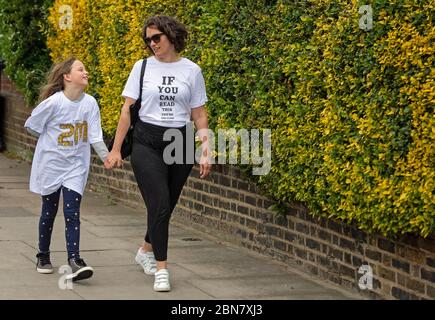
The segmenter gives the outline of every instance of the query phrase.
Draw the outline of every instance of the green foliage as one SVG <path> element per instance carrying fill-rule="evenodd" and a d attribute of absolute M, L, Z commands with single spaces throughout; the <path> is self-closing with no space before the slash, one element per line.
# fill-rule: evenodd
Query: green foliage
<path fill-rule="evenodd" d="M 4 59 L 6 63 L 6 67 L 5 72 L 14 82 L 19 90 L 23 93 L 27 104 L 31 105 L 36 102 L 40 87 L 43 83 L 47 72 L 51 64 L 48 50 L 46 46 L 46 38 L 43 32 L 47 27 L 46 19 L 48 14 L 48 9 L 52 4 L 54 0 L 0 0 L 0 58 Z"/>
<path fill-rule="evenodd" d="M 435 230 L 435 122 L 434 117 L 435 87 L 433 1 L 392 1 L 382 0 L 370 1 L 373 11 L 373 29 L 366 31 L 359 28 L 359 7 L 368 3 L 360 1 L 326 0 L 285 1 L 214 0 L 162 1 L 79 0 L 74 2 L 77 18 L 72 31 L 54 31 L 48 41 L 52 56 L 56 57 L 72 52 L 82 56 L 87 63 L 95 82 L 90 90 L 100 97 L 104 130 L 109 136 L 115 132 L 122 100 L 120 94 L 134 62 L 145 55 L 140 37 L 144 17 L 159 13 L 174 15 L 188 26 L 191 33 L 189 45 L 183 53 L 202 67 L 206 79 L 209 101 L 210 127 L 215 128 L 267 128 L 272 130 L 273 163 L 270 174 L 257 178 L 258 185 L 281 203 L 303 201 L 315 214 L 343 220 L 369 232 L 380 232 L 387 236 L 411 233 L 428 236 Z M 54 9 L 50 18 L 55 22 L 59 19 Z M 56 0 L 55 7 L 65 2 Z"/>

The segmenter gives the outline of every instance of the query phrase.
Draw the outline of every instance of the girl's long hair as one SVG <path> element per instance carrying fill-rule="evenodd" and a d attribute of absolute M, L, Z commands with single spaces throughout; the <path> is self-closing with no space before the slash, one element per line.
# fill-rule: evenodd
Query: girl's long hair
<path fill-rule="evenodd" d="M 72 67 L 73 63 L 77 60 L 75 57 L 70 57 L 63 61 L 58 63 L 53 66 L 48 74 L 47 79 L 47 85 L 43 86 L 40 92 L 39 98 L 39 102 L 41 102 L 57 92 L 64 89 L 64 80 L 63 75 L 71 72 Z"/>

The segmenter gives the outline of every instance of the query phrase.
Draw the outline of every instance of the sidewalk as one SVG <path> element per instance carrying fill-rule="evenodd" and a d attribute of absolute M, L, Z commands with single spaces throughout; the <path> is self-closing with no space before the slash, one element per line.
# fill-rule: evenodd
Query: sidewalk
<path fill-rule="evenodd" d="M 243 299 L 361 299 L 359 295 L 354 295 L 332 286 L 313 281 L 307 276 L 298 273 L 279 263 L 241 248 L 227 245 L 182 226 L 171 223 L 168 257 L 172 291 L 168 293 L 157 293 L 152 290 L 154 277 L 145 275 L 141 267 L 134 263 L 134 259 L 137 249 L 142 242 L 146 221 L 145 211 L 112 204 L 105 196 L 87 190 L 82 203 L 81 214 L 81 255 L 96 271 L 91 279 L 75 283 L 72 290 L 60 290 L 58 283 L 61 274 L 57 273 L 59 267 L 66 264 L 63 211 L 59 210 L 54 228 L 51 249 L 55 273 L 47 275 L 38 274 L 35 270 L 35 255 L 37 251 L 37 236 L 40 205 L 40 197 L 28 191 L 30 165 L 26 162 L 7 158 L 0 153 L 0 299 L 104 299 L 168 299 L 172 300 Z"/>

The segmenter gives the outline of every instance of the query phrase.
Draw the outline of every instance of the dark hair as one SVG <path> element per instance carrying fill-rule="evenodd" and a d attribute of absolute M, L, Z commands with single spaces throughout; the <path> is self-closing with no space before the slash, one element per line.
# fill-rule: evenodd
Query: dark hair
<path fill-rule="evenodd" d="M 47 82 L 45 86 L 41 88 L 41 90 L 39 98 L 39 102 L 41 102 L 49 97 L 55 93 L 64 89 L 64 80 L 63 76 L 71 72 L 72 67 L 73 63 L 78 59 L 72 56 L 67 59 L 53 65 L 47 76 Z"/>
<path fill-rule="evenodd" d="M 154 27 L 166 35 L 171 43 L 174 44 L 175 50 L 180 53 L 185 47 L 185 43 L 188 37 L 188 33 L 185 26 L 174 18 L 169 16 L 159 15 L 158 16 L 154 16 L 146 20 L 142 32 L 142 38 L 145 42 L 146 34 L 146 29 L 149 27 Z"/>

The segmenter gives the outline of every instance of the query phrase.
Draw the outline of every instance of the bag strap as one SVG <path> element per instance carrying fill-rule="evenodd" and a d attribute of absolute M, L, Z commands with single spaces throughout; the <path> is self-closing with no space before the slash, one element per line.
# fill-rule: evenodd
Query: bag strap
<path fill-rule="evenodd" d="M 147 58 L 144 58 L 143 61 L 141 68 L 140 81 L 140 85 L 139 96 L 138 100 L 141 101 L 142 96 L 143 84 L 143 80 L 147 63 Z"/>

